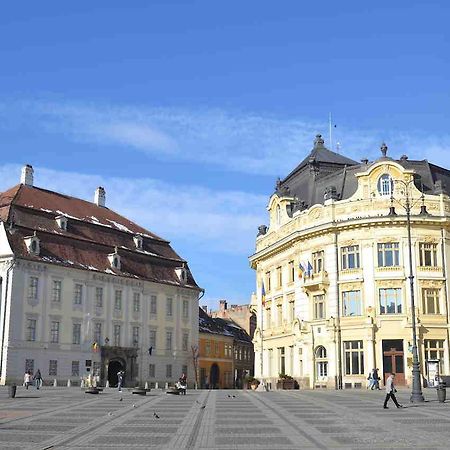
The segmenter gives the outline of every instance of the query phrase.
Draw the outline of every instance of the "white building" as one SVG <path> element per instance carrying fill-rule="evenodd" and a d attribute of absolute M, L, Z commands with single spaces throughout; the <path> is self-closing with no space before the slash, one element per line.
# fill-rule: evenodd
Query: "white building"
<path fill-rule="evenodd" d="M 99 186 L 93 203 L 33 186 L 33 168 L 27 165 L 22 172 L 21 183 L 0 195 L 0 383 L 21 382 L 25 370 L 40 370 L 45 381 L 74 382 L 89 374 L 99 376 L 103 385 L 108 379 L 112 386 L 117 382 L 117 371 L 125 370 L 127 384 L 173 382 L 185 371 L 194 380 L 192 348 L 198 346 L 198 296 L 201 291 L 192 276 L 186 262 L 177 255 L 168 242 L 107 208 L 105 204 L 105 190 Z"/>

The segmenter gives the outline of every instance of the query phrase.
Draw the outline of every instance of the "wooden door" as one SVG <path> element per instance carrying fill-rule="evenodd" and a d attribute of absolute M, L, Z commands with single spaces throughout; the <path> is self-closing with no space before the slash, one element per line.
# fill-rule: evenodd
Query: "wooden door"
<path fill-rule="evenodd" d="M 386 383 L 386 380 L 391 373 L 396 373 L 395 384 L 400 385 L 405 385 L 405 372 L 404 361 L 403 342 L 400 340 L 394 340 L 392 341 L 383 341 L 383 367 L 384 383 Z"/>

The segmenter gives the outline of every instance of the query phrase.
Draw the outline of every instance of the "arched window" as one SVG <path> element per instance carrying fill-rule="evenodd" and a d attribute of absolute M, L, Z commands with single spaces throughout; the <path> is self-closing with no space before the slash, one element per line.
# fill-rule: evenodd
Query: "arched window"
<path fill-rule="evenodd" d="M 316 363 L 316 381 L 325 381 L 328 376 L 328 368 L 327 353 L 326 348 L 322 346 L 318 346 L 315 351 Z"/>
<path fill-rule="evenodd" d="M 327 357 L 326 347 L 320 346 L 316 348 L 316 353 L 315 351 L 316 357 L 316 359 L 326 359 Z"/>
<path fill-rule="evenodd" d="M 383 174 L 378 180 L 378 184 L 377 186 L 379 194 L 383 196 L 391 196 L 393 192 L 393 182 L 392 177 L 388 174 Z"/>

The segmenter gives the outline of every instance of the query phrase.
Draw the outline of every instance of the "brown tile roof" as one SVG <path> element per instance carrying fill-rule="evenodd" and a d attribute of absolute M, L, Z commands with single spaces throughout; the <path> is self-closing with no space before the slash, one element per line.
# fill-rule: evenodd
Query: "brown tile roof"
<path fill-rule="evenodd" d="M 169 242 L 111 210 L 83 200 L 35 187 L 18 185 L 0 194 L 0 220 L 7 222 L 8 237 L 14 253 L 16 257 L 87 270 L 175 285 L 182 285 L 174 269 L 184 264 L 187 270 L 187 278 L 186 287 L 199 289 L 186 263 L 172 248 Z M 35 231 L 40 241 L 40 256 L 29 254 L 23 238 L 32 235 Z M 108 257 L 116 247 L 121 258 L 121 271 L 112 269 Z M 68 217 L 68 226 L 66 231 L 59 228 L 55 218 L 61 215 Z M 143 249 L 136 249 L 133 238 L 137 234 L 143 236 Z"/>

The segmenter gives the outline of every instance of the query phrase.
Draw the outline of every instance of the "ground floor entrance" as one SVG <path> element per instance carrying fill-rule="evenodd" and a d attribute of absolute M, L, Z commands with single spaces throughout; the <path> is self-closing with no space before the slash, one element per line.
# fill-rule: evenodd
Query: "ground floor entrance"
<path fill-rule="evenodd" d="M 384 384 L 391 373 L 396 373 L 395 384 L 400 385 L 405 385 L 405 368 L 404 359 L 403 340 L 382 340 L 383 356 L 383 376 Z"/>
<path fill-rule="evenodd" d="M 118 384 L 118 372 L 121 371 L 126 372 L 126 368 L 124 362 L 120 360 L 116 359 L 116 360 L 109 361 L 107 378 L 110 387 L 116 387 Z"/>

